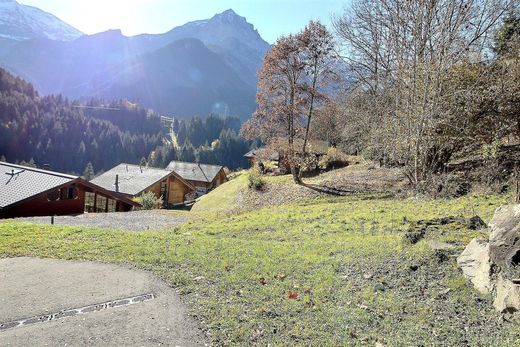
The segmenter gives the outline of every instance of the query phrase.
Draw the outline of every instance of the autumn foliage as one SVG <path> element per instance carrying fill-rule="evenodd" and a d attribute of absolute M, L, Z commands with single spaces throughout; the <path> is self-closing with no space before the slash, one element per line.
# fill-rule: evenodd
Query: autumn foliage
<path fill-rule="evenodd" d="M 333 37 L 321 23 L 311 21 L 304 30 L 297 34 L 281 37 L 266 56 L 259 74 L 259 82 L 257 96 L 258 108 L 250 120 L 243 125 L 241 132 L 244 137 L 250 139 L 259 139 L 268 144 L 281 140 L 287 144 L 287 156 L 295 182 L 301 182 L 301 164 L 306 155 L 308 141 L 311 136 L 312 120 L 317 110 L 323 107 L 327 98 L 327 91 L 331 88 L 336 76 L 337 58 L 335 53 Z M 295 139 L 300 139 L 301 145 L 296 145 Z"/>

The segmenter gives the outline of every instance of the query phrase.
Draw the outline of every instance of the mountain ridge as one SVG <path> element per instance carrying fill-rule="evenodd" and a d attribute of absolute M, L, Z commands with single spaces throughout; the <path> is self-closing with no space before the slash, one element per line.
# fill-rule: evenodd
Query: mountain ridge
<path fill-rule="evenodd" d="M 239 116 L 243 119 L 248 118 L 254 110 L 257 79 L 256 73 L 262 63 L 263 57 L 270 46 L 259 34 L 252 24 L 232 10 L 227 10 L 209 19 L 190 22 L 162 34 L 144 34 L 127 37 L 119 30 L 111 30 L 91 35 L 84 35 L 72 41 L 60 41 L 39 37 L 21 41 L 0 52 L 0 65 L 29 81 L 44 94 L 61 94 L 73 98 L 87 98 L 91 96 L 113 98 L 137 98 L 141 102 L 149 100 L 142 105 L 164 113 L 184 117 L 199 116 L 214 112 Z M 218 92 L 210 91 L 211 85 L 199 85 L 200 93 L 198 98 L 193 93 L 188 74 L 171 75 L 171 71 L 178 69 L 175 61 L 160 59 L 164 72 L 171 77 L 173 81 L 165 81 L 156 88 L 157 98 L 150 98 L 139 84 L 123 89 L 119 88 L 122 79 L 128 78 L 129 67 L 134 66 L 136 61 L 146 61 L 152 53 L 159 51 L 166 55 L 166 51 L 161 49 L 176 41 L 185 39 L 196 39 L 206 47 L 197 52 L 205 55 L 205 60 L 210 63 L 212 54 L 216 54 L 223 64 L 219 63 L 220 79 L 212 82 L 228 89 Z M 174 85 L 182 90 L 176 89 L 179 94 L 190 94 L 195 98 L 189 98 L 197 107 L 153 102 L 153 100 L 164 100 L 169 96 L 168 91 Z M 190 58 L 182 62 L 186 70 L 200 70 L 201 66 L 189 66 Z M 232 94 L 242 95 L 246 100 L 240 100 Z M 154 73 L 155 78 L 161 79 L 161 75 Z M 215 108 L 214 105 L 223 105 Z"/>
<path fill-rule="evenodd" d="M 83 33 L 52 14 L 35 7 L 21 4 L 14 0 L 0 0 L 0 37 L 17 41 L 40 37 L 44 37 L 56 40 L 67 41 L 75 39 L 83 35 Z"/>

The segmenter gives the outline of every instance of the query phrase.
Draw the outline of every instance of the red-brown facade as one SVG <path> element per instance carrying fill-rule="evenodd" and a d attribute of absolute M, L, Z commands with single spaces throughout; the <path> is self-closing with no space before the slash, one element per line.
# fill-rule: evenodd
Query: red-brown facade
<path fill-rule="evenodd" d="M 4 208 L 0 210 L 0 218 L 10 218 L 40 216 L 69 215 L 77 215 L 86 212 L 126 212 L 131 210 L 136 204 L 126 198 L 120 197 L 90 183 L 81 179 L 76 179 L 64 185 L 33 196 Z"/>

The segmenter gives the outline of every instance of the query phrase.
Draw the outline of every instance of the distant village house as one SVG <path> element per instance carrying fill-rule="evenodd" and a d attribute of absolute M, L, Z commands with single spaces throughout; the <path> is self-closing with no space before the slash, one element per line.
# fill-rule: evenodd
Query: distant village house
<path fill-rule="evenodd" d="M 91 182 L 104 188 L 114 193 L 130 198 L 134 198 L 139 196 L 146 192 L 153 192 L 157 198 L 162 198 L 164 202 L 164 206 L 167 207 L 183 204 L 185 201 L 190 200 L 189 195 L 195 192 L 195 187 L 189 182 L 174 171 L 167 169 L 148 167 L 144 166 L 127 164 L 123 163 L 95 178 Z"/>
<path fill-rule="evenodd" d="M 119 195 L 76 176 L 68 175 L 56 172 L 2 162 L 0 162 L 0 218 L 9 218 L 39 216 L 68 215 L 74 215 L 86 212 L 125 212 L 140 205 L 126 197 Z"/>
<path fill-rule="evenodd" d="M 171 161 L 167 167 L 167 170 L 172 170 L 192 185 L 196 187 L 198 193 L 203 194 L 217 187 L 228 180 L 223 167 L 221 166 L 196 163 L 192 163 L 177 161 Z"/>

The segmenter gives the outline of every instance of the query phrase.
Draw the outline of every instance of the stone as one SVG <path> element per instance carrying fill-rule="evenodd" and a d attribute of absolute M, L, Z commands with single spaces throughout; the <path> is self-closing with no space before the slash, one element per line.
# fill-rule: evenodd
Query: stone
<path fill-rule="evenodd" d="M 487 226 L 485 222 L 478 216 L 475 216 L 468 219 L 467 223 L 467 227 L 472 230 L 478 230 L 485 229 Z"/>
<path fill-rule="evenodd" d="M 502 313 L 514 313 L 520 310 L 520 285 L 516 284 L 509 280 L 504 279 L 502 275 L 499 275 L 497 280 L 496 287 L 496 296 L 494 302 L 494 307 Z"/>
<path fill-rule="evenodd" d="M 497 209 L 494 216 L 490 222 L 490 227 L 491 231 L 489 240 L 490 244 L 490 260 L 494 263 L 505 273 L 507 273 L 509 279 L 514 278 L 517 271 L 516 267 L 520 264 L 520 205 L 511 205 L 501 207 Z"/>
<path fill-rule="evenodd" d="M 451 290 L 452 289 L 448 288 L 446 289 L 445 289 L 439 292 L 440 295 L 444 295 L 443 296 L 448 294 L 448 292 L 449 294 Z"/>
<path fill-rule="evenodd" d="M 457 263 L 461 268 L 465 277 L 470 280 L 478 291 L 484 294 L 489 294 L 492 288 L 490 275 L 491 273 L 491 265 L 489 255 L 489 245 L 486 241 L 475 238 L 468 245 L 462 253 L 457 259 Z"/>
<path fill-rule="evenodd" d="M 449 243 L 431 240 L 431 241 L 428 242 L 429 247 L 434 250 L 452 250 L 456 248 L 453 244 L 449 244 Z"/>
<path fill-rule="evenodd" d="M 520 310 L 520 205 L 511 205 L 498 208 L 489 224 L 490 231 L 489 242 L 473 239 L 457 260 L 465 276 L 470 279 L 476 289 L 485 294 L 491 293 L 494 297 L 493 305 L 500 312 L 504 314 L 514 314 Z"/>
<path fill-rule="evenodd" d="M 374 290 L 376 291 L 380 291 L 382 292 L 386 290 L 386 289 L 384 285 L 380 283 L 376 283 L 374 286 Z"/>

